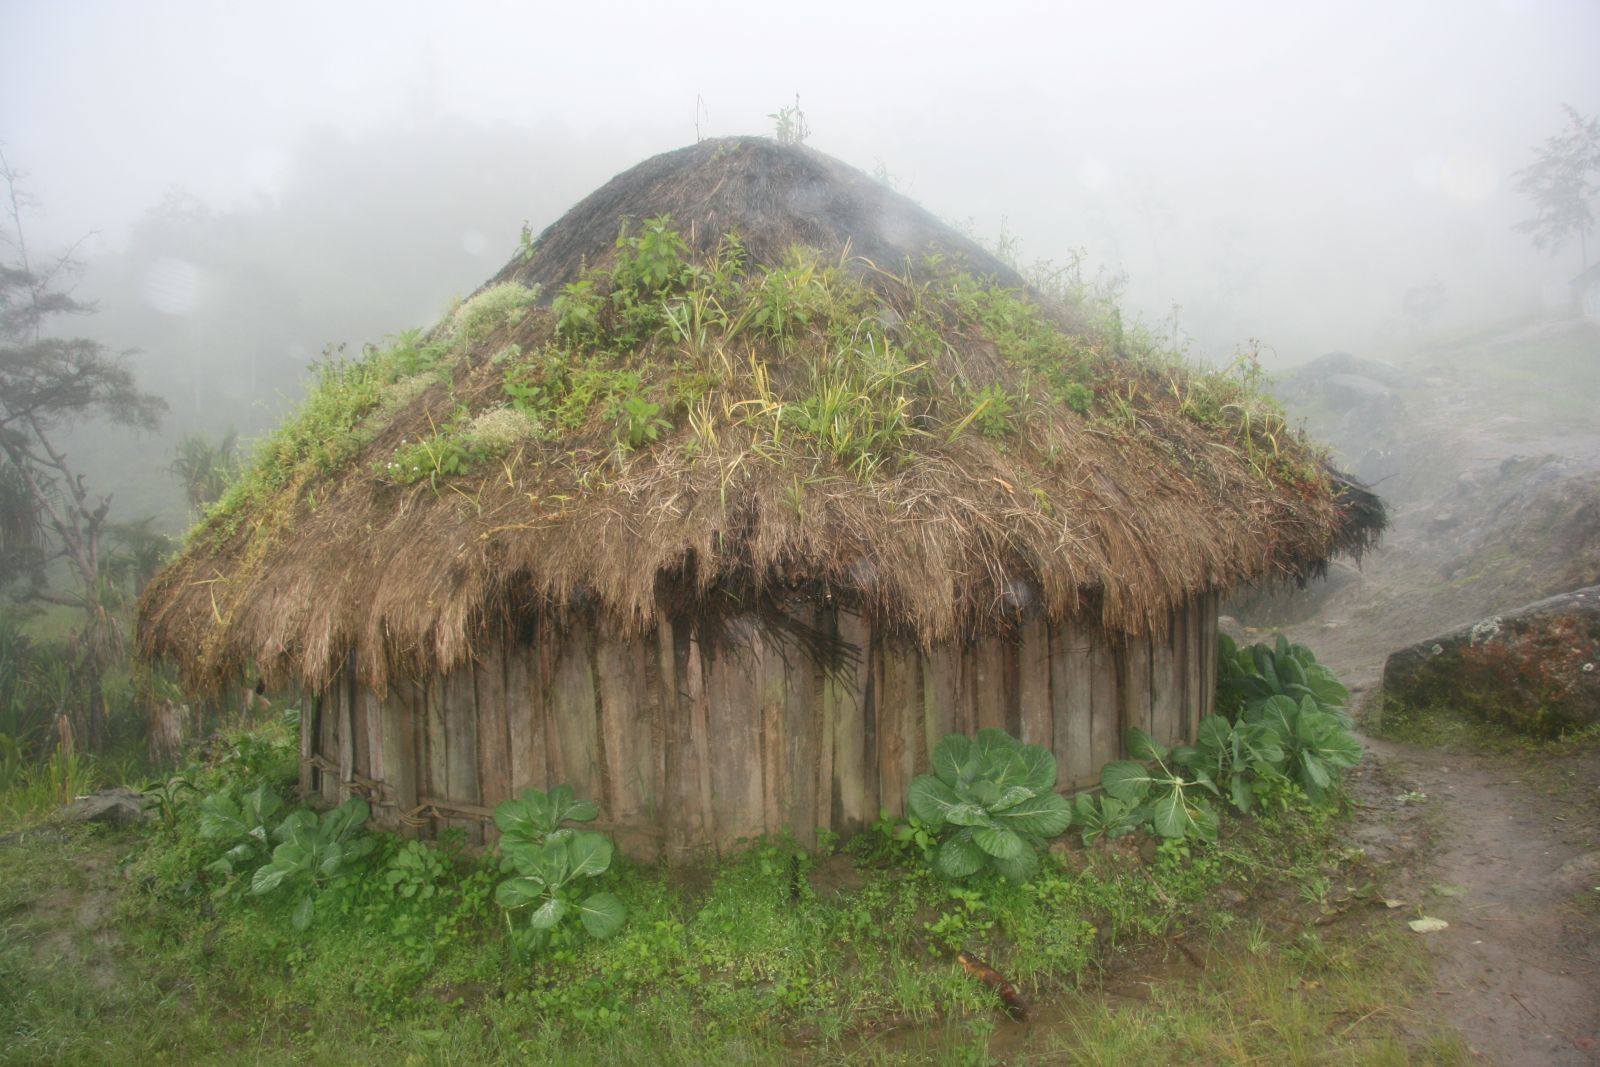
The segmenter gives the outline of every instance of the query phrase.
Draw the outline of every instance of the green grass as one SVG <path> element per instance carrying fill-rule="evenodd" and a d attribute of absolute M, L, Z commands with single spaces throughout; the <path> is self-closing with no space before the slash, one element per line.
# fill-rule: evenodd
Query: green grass
<path fill-rule="evenodd" d="M 922 862 L 870 837 L 857 853 L 820 855 L 768 840 L 710 867 L 672 873 L 622 864 L 604 879 L 629 904 L 629 924 L 612 940 L 588 941 L 575 928 L 533 958 L 518 958 L 505 941 L 490 891 L 500 876 L 489 863 L 462 857 L 425 905 L 387 898 L 373 877 L 326 898 L 307 937 L 291 931 L 288 901 L 250 897 L 198 872 L 207 846 L 183 814 L 170 827 L 0 848 L 0 981 L 11 999 L 0 1036 L 6 1063 L 122 1063 L 164 1058 L 196 1063 L 362 1062 L 789 1063 L 1163 1062 L 1199 1056 L 1214 1062 L 1457 1063 L 1405 1003 L 1418 965 L 1394 946 L 1355 929 L 1339 935 L 1307 925 L 1317 906 L 1302 887 L 1339 888 L 1357 877 L 1338 844 L 1339 816 L 1326 806 L 1231 823 L 1218 846 L 1176 843 L 1057 850 L 1028 885 L 979 880 L 957 889 L 928 875 Z M 1172 974 L 1151 983 L 1143 1004 L 1115 996 L 1120 975 L 1179 936 L 1208 954 L 1205 974 Z M 1027 1026 L 1004 1018 L 994 993 L 965 974 L 952 956 L 959 947 L 981 956 L 1013 980 L 1035 1011 Z M 273 743 L 240 749 L 231 766 L 197 771 L 203 786 L 244 766 L 280 778 Z"/>

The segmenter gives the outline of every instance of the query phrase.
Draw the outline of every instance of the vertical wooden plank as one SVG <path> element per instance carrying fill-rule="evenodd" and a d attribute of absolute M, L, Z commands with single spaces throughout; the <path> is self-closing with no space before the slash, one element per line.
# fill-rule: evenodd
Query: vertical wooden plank
<path fill-rule="evenodd" d="M 924 745 L 917 764 L 920 773 L 931 771 L 931 755 L 939 740 L 948 734 L 963 730 L 959 723 L 958 704 L 959 646 L 945 641 L 922 653 L 924 712 Z"/>
<path fill-rule="evenodd" d="M 1152 728 L 1151 683 L 1151 635 L 1144 634 L 1124 639 L 1121 651 L 1121 693 L 1123 700 L 1123 738 L 1134 727 L 1149 733 Z"/>
<path fill-rule="evenodd" d="M 355 681 L 350 676 L 350 659 L 346 659 L 343 670 L 339 675 L 339 718 L 333 726 L 334 744 L 339 745 L 339 781 L 334 784 L 333 797 L 334 803 L 343 803 L 350 798 L 350 782 L 355 773 Z"/>
<path fill-rule="evenodd" d="M 1063 784 L 1078 790 L 1095 784 L 1098 768 L 1094 761 L 1092 682 L 1089 638 L 1086 626 L 1081 620 L 1068 619 L 1055 625 L 1050 635 L 1051 675 L 1051 707 L 1059 778 Z"/>
<path fill-rule="evenodd" d="M 447 764 L 447 733 L 445 723 L 445 689 L 441 676 L 435 674 L 428 679 L 425 689 L 419 691 L 419 698 L 425 709 L 426 769 L 424 776 L 424 795 L 437 799 L 449 799 Z M 436 819 L 432 828 L 433 835 L 449 824 L 446 820 Z"/>
<path fill-rule="evenodd" d="M 767 652 L 751 617 L 733 620 L 728 626 L 741 638 L 704 656 L 706 679 L 705 700 L 713 819 L 716 849 L 721 853 L 761 834 L 764 820 L 761 726 L 761 695 L 758 680 L 761 659 Z"/>
<path fill-rule="evenodd" d="M 1151 733 L 1161 744 L 1169 746 L 1182 741 L 1180 662 L 1176 656 L 1175 647 L 1181 640 L 1181 616 L 1177 611 L 1169 612 L 1166 632 L 1150 634 L 1151 660 Z"/>
<path fill-rule="evenodd" d="M 300 724 L 300 763 L 299 790 L 302 800 L 309 799 L 311 793 L 318 785 L 314 768 L 311 762 L 312 756 L 316 754 L 316 740 L 318 736 L 318 726 L 323 698 L 320 694 L 302 702 L 302 708 Z"/>
<path fill-rule="evenodd" d="M 838 638 L 860 650 L 860 659 L 854 666 L 829 679 L 826 700 L 830 705 L 834 733 L 833 788 L 838 802 L 833 829 L 845 837 L 855 833 L 873 820 L 877 814 L 875 806 L 878 793 L 875 768 L 869 758 L 870 697 L 873 648 L 870 623 L 862 616 L 841 608 L 835 613 Z"/>
<path fill-rule="evenodd" d="M 1043 617 L 1039 616 L 1022 624 L 1019 630 L 1017 649 L 1017 702 L 1019 706 L 1020 739 L 1026 743 L 1037 744 L 1049 749 L 1054 748 L 1053 714 L 1050 700 L 1051 666 L 1047 625 Z"/>
<path fill-rule="evenodd" d="M 548 693 L 549 704 L 559 746 L 559 763 L 552 784 L 569 783 L 577 797 L 604 803 L 599 767 L 599 746 L 596 685 L 591 658 L 592 636 L 586 628 L 573 627 L 561 640 Z"/>
<path fill-rule="evenodd" d="M 417 764 L 414 740 L 415 728 L 413 709 L 405 694 L 411 683 L 394 680 L 379 707 L 381 726 L 385 795 L 393 800 L 392 825 L 404 837 L 416 837 L 417 829 L 402 822 L 399 817 L 417 805 Z"/>
<path fill-rule="evenodd" d="M 1087 625 L 1089 637 L 1089 660 L 1092 715 L 1090 764 L 1096 769 L 1120 757 L 1124 732 L 1123 703 L 1120 695 L 1118 657 L 1107 632 L 1095 622 Z"/>
<path fill-rule="evenodd" d="M 547 790 L 550 785 L 545 736 L 546 728 L 543 693 L 536 683 L 538 669 L 535 649 L 529 645 L 513 642 L 507 645 L 504 655 L 508 742 L 510 749 L 511 795 L 517 795 L 529 788 Z"/>
<path fill-rule="evenodd" d="M 793 827 L 797 840 L 804 846 L 815 846 L 815 828 L 826 823 L 826 817 L 818 814 L 818 765 L 822 758 L 818 746 L 819 724 L 822 717 L 817 680 L 818 666 L 809 656 L 791 649 L 780 670 L 773 672 L 774 684 L 781 687 L 781 692 L 767 692 L 769 701 L 777 697 L 782 726 L 782 753 L 785 784 L 779 795 L 783 825 Z M 790 611 L 804 626 L 815 627 L 817 613 L 814 607 L 807 605 Z"/>
<path fill-rule="evenodd" d="M 879 778 L 879 806 L 896 815 L 904 814 L 907 791 L 916 772 L 916 750 L 923 742 L 918 712 L 922 704 L 922 666 L 916 647 L 901 641 L 882 641 L 879 646 L 878 667 L 879 672 L 874 701 L 877 725 L 877 755 Z"/>
<path fill-rule="evenodd" d="M 598 680 L 601 745 L 605 763 L 606 811 L 610 820 L 630 824 L 639 823 L 654 806 L 654 725 L 647 698 L 646 673 L 646 644 L 640 639 L 621 640 L 604 637 L 598 641 L 596 663 Z"/>
<path fill-rule="evenodd" d="M 339 722 L 344 716 L 348 700 L 343 673 L 337 676 L 322 700 L 319 721 L 319 757 L 335 769 L 319 768 L 320 795 L 323 801 L 329 804 L 338 804 L 339 774 Z"/>
<path fill-rule="evenodd" d="M 363 747 L 365 764 L 357 769 L 379 785 L 386 781 L 386 766 L 383 756 L 382 740 L 383 736 L 382 703 L 375 693 L 364 685 L 358 689 L 360 701 L 360 713 L 357 727 L 364 731 L 365 742 Z"/>
<path fill-rule="evenodd" d="M 655 635 L 659 693 L 658 706 L 664 721 L 662 729 L 662 776 L 659 796 L 662 807 L 661 823 L 665 827 L 664 856 L 669 863 L 685 858 L 691 852 L 690 793 L 692 766 L 688 760 L 688 737 L 684 673 L 680 666 L 679 645 L 687 646 L 687 641 L 679 642 L 678 624 L 663 614 L 658 619 Z"/>
<path fill-rule="evenodd" d="M 1185 605 L 1183 611 L 1185 622 L 1182 654 L 1183 715 L 1184 740 L 1191 743 L 1196 737 L 1201 704 L 1202 668 L 1200 654 L 1204 596 L 1190 598 Z"/>
<path fill-rule="evenodd" d="M 473 665 L 477 731 L 476 741 L 480 804 L 491 809 L 512 796 L 511 748 L 506 680 L 506 656 L 504 642 L 497 637 L 485 642 L 482 658 Z M 499 830 L 491 821 L 482 827 L 485 844 L 491 844 L 499 839 Z"/>
<path fill-rule="evenodd" d="M 1205 597 L 1201 608 L 1203 628 L 1199 652 L 1202 671 L 1200 694 L 1201 702 L 1199 713 L 1201 718 L 1214 713 L 1218 673 L 1219 642 L 1218 637 L 1218 618 L 1220 594 L 1212 590 Z"/>
<path fill-rule="evenodd" d="M 467 663 L 459 666 L 444 677 L 444 727 L 446 735 L 446 760 L 447 790 L 444 799 L 477 806 L 482 803 L 481 786 L 478 772 L 478 721 L 473 664 Z M 463 830 L 469 844 L 481 844 L 483 840 L 483 823 L 475 818 L 463 816 L 451 820 L 451 824 Z"/>
<path fill-rule="evenodd" d="M 682 665 L 683 688 L 681 697 L 683 730 L 679 756 L 685 775 L 685 846 L 691 850 L 700 852 L 716 839 L 709 750 L 705 651 L 691 624 L 687 630 L 685 655 Z"/>
<path fill-rule="evenodd" d="M 987 728 L 1007 729 L 1008 707 L 1005 664 L 1007 641 L 998 635 L 985 635 L 971 644 L 974 707 L 976 712 L 975 730 Z"/>
<path fill-rule="evenodd" d="M 833 694 L 836 686 L 841 684 L 835 674 L 849 671 L 848 665 L 842 662 L 824 670 L 819 666 L 814 675 L 814 706 L 816 710 L 813 744 L 816 757 L 815 774 L 815 820 L 818 828 L 832 831 L 836 828 L 838 805 L 835 783 L 835 767 L 837 702 Z M 837 608 L 820 608 L 817 613 L 817 627 L 821 632 L 836 631 Z"/>

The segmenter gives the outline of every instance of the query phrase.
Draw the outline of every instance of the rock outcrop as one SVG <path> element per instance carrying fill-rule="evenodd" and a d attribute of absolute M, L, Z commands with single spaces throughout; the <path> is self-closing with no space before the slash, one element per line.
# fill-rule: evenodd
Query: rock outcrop
<path fill-rule="evenodd" d="M 1383 682 L 1387 697 L 1411 707 L 1446 707 L 1544 737 L 1600 722 L 1600 585 L 1548 598 L 1434 637 L 1392 654 L 1385 663 Z"/>

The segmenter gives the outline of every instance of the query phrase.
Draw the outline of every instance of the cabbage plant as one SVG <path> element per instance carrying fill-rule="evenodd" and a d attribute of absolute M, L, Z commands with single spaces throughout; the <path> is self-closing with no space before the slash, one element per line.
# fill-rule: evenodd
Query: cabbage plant
<path fill-rule="evenodd" d="M 1071 809 L 1066 799 L 1056 793 L 1057 767 L 1054 756 L 1042 746 L 1022 743 L 1002 730 L 986 727 L 973 738 L 951 733 L 938 742 L 933 755 L 933 774 L 917 776 L 909 787 L 909 808 L 940 840 L 933 854 L 934 870 L 944 878 L 961 879 L 990 868 L 1013 882 L 1027 881 L 1037 867 L 1039 847 L 1071 825 Z"/>

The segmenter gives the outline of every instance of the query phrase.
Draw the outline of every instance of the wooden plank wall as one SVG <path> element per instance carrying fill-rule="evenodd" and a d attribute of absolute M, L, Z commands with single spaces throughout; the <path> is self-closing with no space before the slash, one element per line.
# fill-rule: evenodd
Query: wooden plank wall
<path fill-rule="evenodd" d="M 486 810 L 524 788 L 566 783 L 601 806 L 600 822 L 629 854 L 650 859 L 679 859 L 767 834 L 789 832 L 810 845 L 819 826 L 848 837 L 884 810 L 901 814 L 911 779 L 930 770 L 931 749 L 944 734 L 998 726 L 1056 753 L 1063 792 L 1094 786 L 1103 763 L 1124 755 L 1127 729 L 1138 725 L 1166 744 L 1190 740 L 1214 699 L 1217 594 L 1206 594 L 1173 613 L 1163 632 L 1119 640 L 1086 620 L 1024 622 L 1013 634 L 923 650 L 842 609 L 806 607 L 800 619 L 859 648 L 859 665 L 830 671 L 764 630 L 753 615 L 730 623 L 739 640 L 709 647 L 686 620 L 666 621 L 646 640 L 626 642 L 577 630 L 518 648 L 492 647 L 468 667 L 424 683 L 397 682 L 382 700 L 345 679 L 315 701 L 301 731 L 303 748 L 339 768 L 338 775 L 307 769 L 305 783 L 330 803 L 349 795 L 352 782 L 375 781 L 374 813 L 386 825 L 430 798 Z M 480 817 L 445 811 L 424 832 L 458 825 L 473 843 L 492 843 L 497 832 Z"/>

